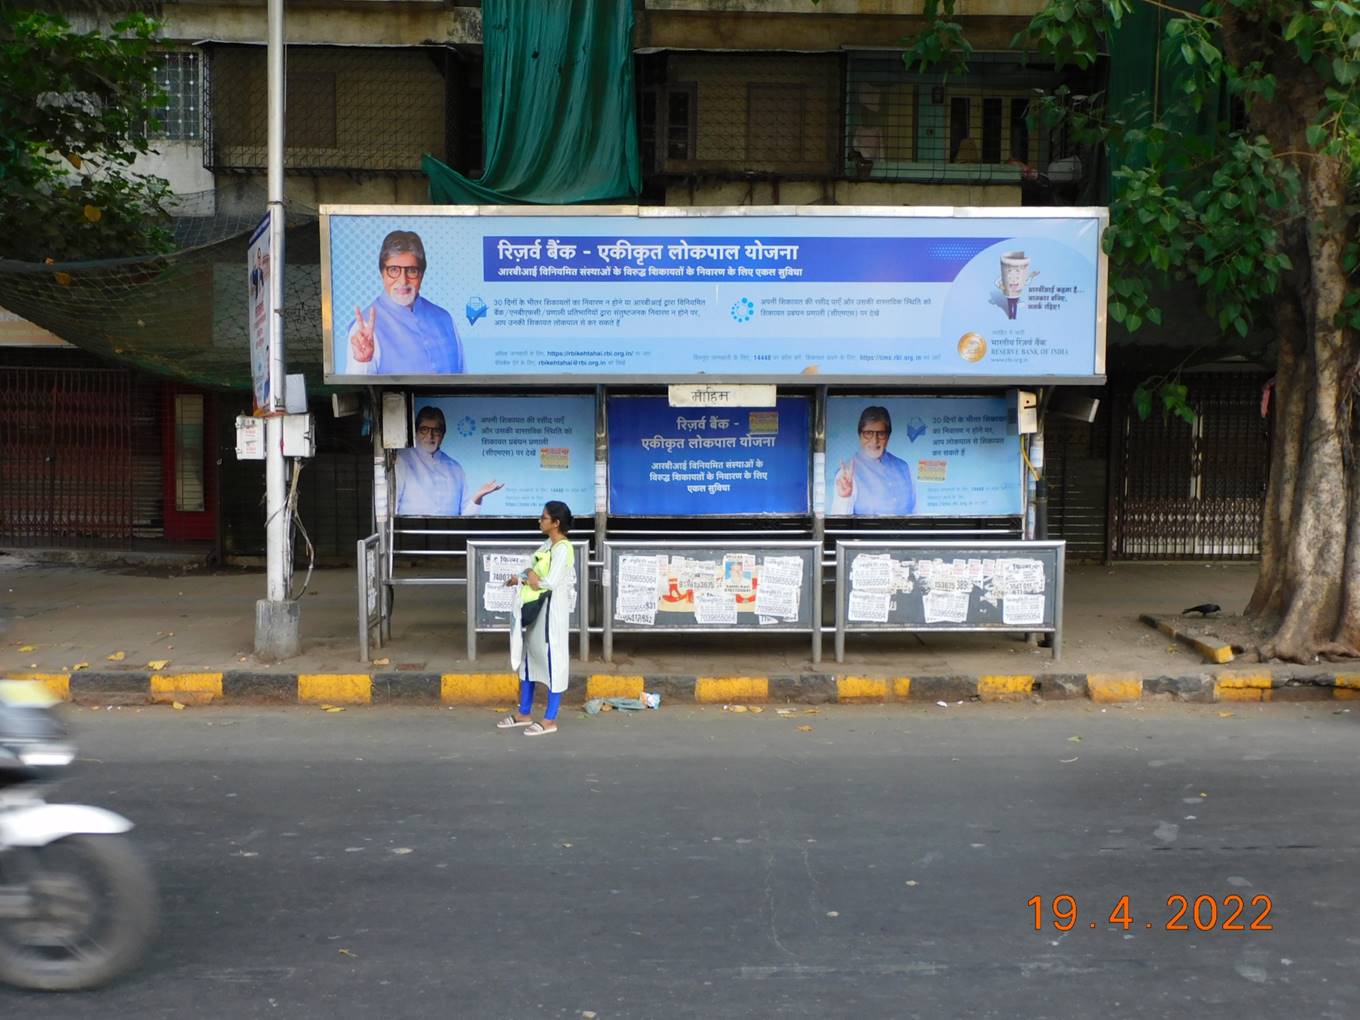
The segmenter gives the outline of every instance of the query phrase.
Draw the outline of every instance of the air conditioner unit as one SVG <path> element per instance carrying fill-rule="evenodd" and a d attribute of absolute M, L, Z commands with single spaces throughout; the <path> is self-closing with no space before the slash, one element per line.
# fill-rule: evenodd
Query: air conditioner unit
<path fill-rule="evenodd" d="M 1071 156 L 1053 161 L 1048 165 L 1047 172 L 1048 179 L 1052 183 L 1073 183 L 1082 180 L 1083 167 L 1080 158 L 1076 156 Z"/>

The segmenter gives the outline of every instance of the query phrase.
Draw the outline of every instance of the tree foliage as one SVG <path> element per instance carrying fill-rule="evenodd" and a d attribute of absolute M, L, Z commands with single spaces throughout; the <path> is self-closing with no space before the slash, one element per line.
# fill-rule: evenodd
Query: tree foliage
<path fill-rule="evenodd" d="M 1122 25 L 1139 7 L 1163 10 L 1162 68 L 1173 87 L 1123 103 L 1078 105 L 1062 90 L 1035 103 L 1036 118 L 1050 124 L 1062 118 L 1080 140 L 1105 146 L 1117 185 L 1104 245 L 1110 260 L 1110 317 L 1132 332 L 1163 320 L 1156 298 L 1173 281 L 1193 279 L 1222 333 L 1220 344 L 1244 341 L 1256 325 L 1269 321 L 1276 295 L 1297 270 L 1287 234 L 1305 214 L 1300 198 L 1301 178 L 1316 161 L 1339 161 L 1353 187 L 1360 152 L 1360 4 L 1342 0 L 1050 0 L 1013 41 L 1013 48 L 1040 53 L 1058 64 L 1088 68 L 1098 60 Z M 965 65 L 972 51 L 955 16 L 955 0 L 926 0 L 924 29 L 904 41 L 908 65 L 956 68 Z M 1146 383 L 1137 402 L 1148 411 L 1157 403 L 1189 420 L 1175 372 Z M 1348 235 L 1345 270 L 1355 280 L 1360 254 L 1353 237 L 1354 206 L 1338 209 L 1327 229 Z M 1221 116 L 1211 136 L 1190 129 L 1224 88 L 1237 115 Z M 1300 119 L 1301 144 L 1281 147 L 1281 133 L 1266 122 L 1281 115 Z M 1282 79 L 1293 85 L 1301 74 L 1315 91 L 1317 102 L 1300 106 L 1281 93 Z M 1360 289 L 1350 288 L 1338 326 L 1360 329 Z M 1224 46 L 1225 31 L 1237 41 L 1230 53 Z"/>
<path fill-rule="evenodd" d="M 1360 257 L 1357 173 L 1360 163 L 1360 0 L 1048 0 L 1014 40 L 1015 49 L 1038 52 L 1061 64 L 1090 67 L 1113 41 L 1111 57 L 1143 59 L 1157 72 L 1152 93 L 1080 104 L 1060 92 L 1037 103 L 1040 119 L 1062 117 L 1079 138 L 1103 146 L 1112 168 L 1111 224 L 1102 241 L 1109 258 L 1110 316 L 1132 332 L 1161 319 L 1158 297 L 1176 281 L 1191 281 L 1219 327 L 1209 346 L 1221 350 L 1265 332 L 1271 349 L 1252 352 L 1275 363 L 1275 411 L 1268 487 L 1263 506 L 1260 572 L 1245 615 L 1260 628 L 1259 656 L 1301 662 L 1360 655 Z M 969 47 L 954 19 L 956 0 L 927 0 L 923 30 L 905 41 L 907 63 L 966 63 Z M 1176 370 L 1146 381 L 1134 397 L 1138 411 L 1193 418 Z M 1162 34 L 1155 52 L 1131 54 L 1118 48 L 1126 18 L 1149 19 L 1154 12 Z"/>
<path fill-rule="evenodd" d="M 17 260 L 57 262 L 138 255 L 168 250 L 172 243 L 166 206 L 170 190 L 164 179 L 132 171 L 135 158 L 148 151 L 144 128 L 166 101 L 156 84 L 153 44 L 158 25 L 149 15 L 135 10 L 114 18 L 106 31 L 78 31 L 49 5 L 0 2 L 0 186 L 0 256 Z"/>

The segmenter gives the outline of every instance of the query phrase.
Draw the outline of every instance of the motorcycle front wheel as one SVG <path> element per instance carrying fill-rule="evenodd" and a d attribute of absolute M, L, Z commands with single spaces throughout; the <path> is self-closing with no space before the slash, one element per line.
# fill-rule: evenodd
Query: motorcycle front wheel
<path fill-rule="evenodd" d="M 133 969 L 140 961 L 154 933 L 156 918 L 156 894 L 150 871 L 131 841 L 120 835 L 83 835 L 63 838 L 45 846 L 0 857 L 0 881 L 25 888 L 31 907 L 20 917 L 0 917 L 0 982 L 41 991 L 69 991 L 96 988 Z"/>

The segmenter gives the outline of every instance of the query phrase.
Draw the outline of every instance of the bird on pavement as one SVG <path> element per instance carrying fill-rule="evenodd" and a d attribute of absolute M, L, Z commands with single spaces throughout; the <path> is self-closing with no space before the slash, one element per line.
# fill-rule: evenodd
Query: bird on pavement
<path fill-rule="evenodd" d="M 1183 610 L 1183 615 L 1198 613 L 1204 616 L 1215 614 L 1221 611 L 1221 606 L 1213 603 L 1203 603 Z"/>

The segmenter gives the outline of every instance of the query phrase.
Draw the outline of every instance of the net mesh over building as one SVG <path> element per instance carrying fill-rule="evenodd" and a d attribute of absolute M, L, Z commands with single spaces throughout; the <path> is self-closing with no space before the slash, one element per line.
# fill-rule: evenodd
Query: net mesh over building
<path fill-rule="evenodd" d="M 167 255 L 52 265 L 0 260 L 0 306 L 99 356 L 205 386 L 243 388 L 250 386 L 246 254 L 247 239 L 265 213 L 265 193 L 244 181 L 227 202 L 219 191 L 179 197 L 174 224 L 178 250 Z M 314 209 L 291 206 L 287 218 L 284 318 L 289 368 L 319 382 L 322 369 L 321 328 L 321 282 L 318 222 Z"/>

